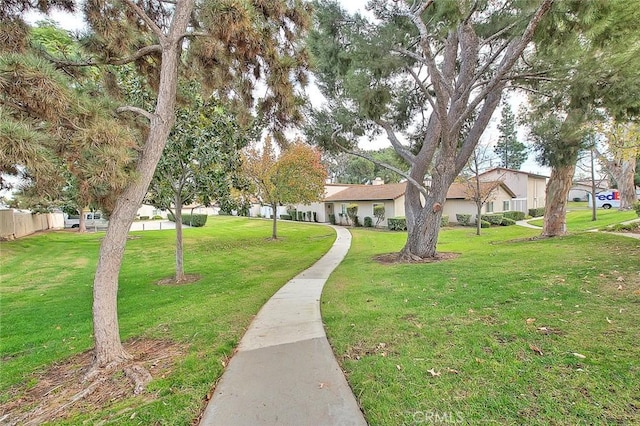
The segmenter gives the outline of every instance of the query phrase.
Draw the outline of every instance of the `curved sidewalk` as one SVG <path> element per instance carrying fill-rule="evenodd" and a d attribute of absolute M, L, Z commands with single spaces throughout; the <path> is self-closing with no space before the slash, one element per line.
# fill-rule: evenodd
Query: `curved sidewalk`
<path fill-rule="evenodd" d="M 336 360 L 325 334 L 320 314 L 320 298 L 323 286 L 331 273 L 340 263 L 348 251 L 351 243 L 351 236 L 348 229 L 333 227 L 337 233 L 337 238 L 333 246 L 320 260 L 287 283 L 264 305 L 249 327 L 219 382 L 200 422 L 202 426 L 278 425 L 367 425 L 352 392 Z"/>

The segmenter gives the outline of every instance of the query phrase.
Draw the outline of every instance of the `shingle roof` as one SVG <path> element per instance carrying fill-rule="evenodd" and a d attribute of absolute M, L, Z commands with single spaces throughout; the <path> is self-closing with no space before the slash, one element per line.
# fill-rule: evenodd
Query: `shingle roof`
<path fill-rule="evenodd" d="M 348 201 L 381 200 L 394 200 L 405 194 L 406 183 L 399 183 L 395 184 L 373 185 L 358 185 L 352 186 L 341 191 L 326 198 L 325 201 Z"/>
<path fill-rule="evenodd" d="M 328 197 L 323 200 L 327 202 L 344 201 L 366 201 L 389 200 L 394 200 L 399 198 L 404 195 L 407 183 L 377 185 L 354 185 Z M 467 198 L 466 191 L 466 185 L 461 183 L 453 183 L 450 187 L 447 193 L 447 199 L 463 199 Z M 500 184 L 513 198 L 516 195 L 502 182 Z M 496 182 L 481 182 L 482 186 L 492 185 Z"/>

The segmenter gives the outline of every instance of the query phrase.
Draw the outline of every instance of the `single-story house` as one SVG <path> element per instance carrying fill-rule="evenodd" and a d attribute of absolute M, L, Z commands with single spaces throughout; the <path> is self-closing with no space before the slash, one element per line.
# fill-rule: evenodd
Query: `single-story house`
<path fill-rule="evenodd" d="M 511 210 L 520 211 L 527 213 L 528 209 L 545 207 L 546 198 L 546 188 L 547 176 L 507 168 L 497 167 L 489 170 L 479 175 L 480 181 L 494 181 L 499 180 L 503 181 L 510 190 L 515 194 L 515 198 L 511 202 Z"/>
<path fill-rule="evenodd" d="M 217 207 L 211 207 L 213 206 L 206 207 L 201 205 L 195 204 L 187 205 L 182 207 L 182 214 L 196 214 L 217 215 L 220 209 Z M 153 206 L 146 204 L 142 204 L 137 212 L 137 218 L 144 217 L 152 218 L 155 216 L 160 216 L 164 219 L 167 219 L 168 214 L 168 210 L 164 210 L 158 209 Z"/>
<path fill-rule="evenodd" d="M 385 208 L 385 219 L 377 225 L 386 227 L 388 218 L 405 216 L 404 196 L 407 182 L 394 184 L 354 185 L 349 185 L 345 188 L 324 198 L 324 214 L 323 219 L 317 219 L 322 222 L 329 222 L 329 214 L 334 214 L 337 224 L 348 224 L 347 211 L 348 206 L 352 204 L 358 204 L 357 216 L 362 224 L 364 217 L 371 217 L 375 225 L 374 209 L 379 205 Z M 451 222 L 456 222 L 456 213 L 471 214 L 475 218 L 476 210 L 475 203 L 467 199 L 466 185 L 462 183 L 453 183 L 449 189 L 446 201 L 443 207 L 443 214 L 448 215 Z M 483 213 L 499 212 L 512 210 L 512 199 L 516 196 L 503 181 L 496 186 L 491 200 L 483 206 Z M 311 206 L 300 206 L 301 210 L 312 210 Z M 482 185 L 491 185 L 488 181 Z"/>

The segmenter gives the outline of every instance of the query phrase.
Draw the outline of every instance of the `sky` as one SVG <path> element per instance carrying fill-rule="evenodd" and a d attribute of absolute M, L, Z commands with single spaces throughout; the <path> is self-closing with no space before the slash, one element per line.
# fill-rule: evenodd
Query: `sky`
<path fill-rule="evenodd" d="M 84 25 L 80 14 L 73 15 L 63 12 L 54 11 L 47 17 L 58 23 L 61 27 L 71 31 L 78 31 L 83 29 Z M 502 109 L 498 106 L 485 132 L 481 138 L 480 143 L 492 145 L 497 141 L 499 134 L 497 127 L 499 123 Z M 521 166 L 521 170 L 533 173 L 545 175 L 549 176 L 550 173 L 548 168 L 538 165 L 534 159 L 534 154 L 530 153 L 528 160 Z M 362 138 L 359 142 L 360 149 L 378 149 L 390 146 L 386 138 L 382 136 L 370 142 L 367 138 Z M 340 0 L 342 7 L 351 13 L 358 12 L 362 12 L 366 13 L 365 6 L 368 0 Z M 525 97 L 521 95 L 519 96 L 510 95 L 508 99 L 513 111 L 517 114 L 521 106 L 525 101 Z M 306 91 L 314 104 L 322 103 L 322 97 L 316 87 L 312 85 Z M 26 17 L 31 24 L 46 17 L 42 15 L 29 13 Z M 527 144 L 526 137 L 526 129 L 520 127 L 519 132 L 519 140 Z"/>

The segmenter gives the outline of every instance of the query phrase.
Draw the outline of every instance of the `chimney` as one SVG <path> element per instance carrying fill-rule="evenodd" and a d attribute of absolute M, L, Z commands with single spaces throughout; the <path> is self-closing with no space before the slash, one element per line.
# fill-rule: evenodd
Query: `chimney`
<path fill-rule="evenodd" d="M 384 184 L 384 180 L 379 177 L 377 177 L 372 181 L 372 185 L 382 185 Z"/>

